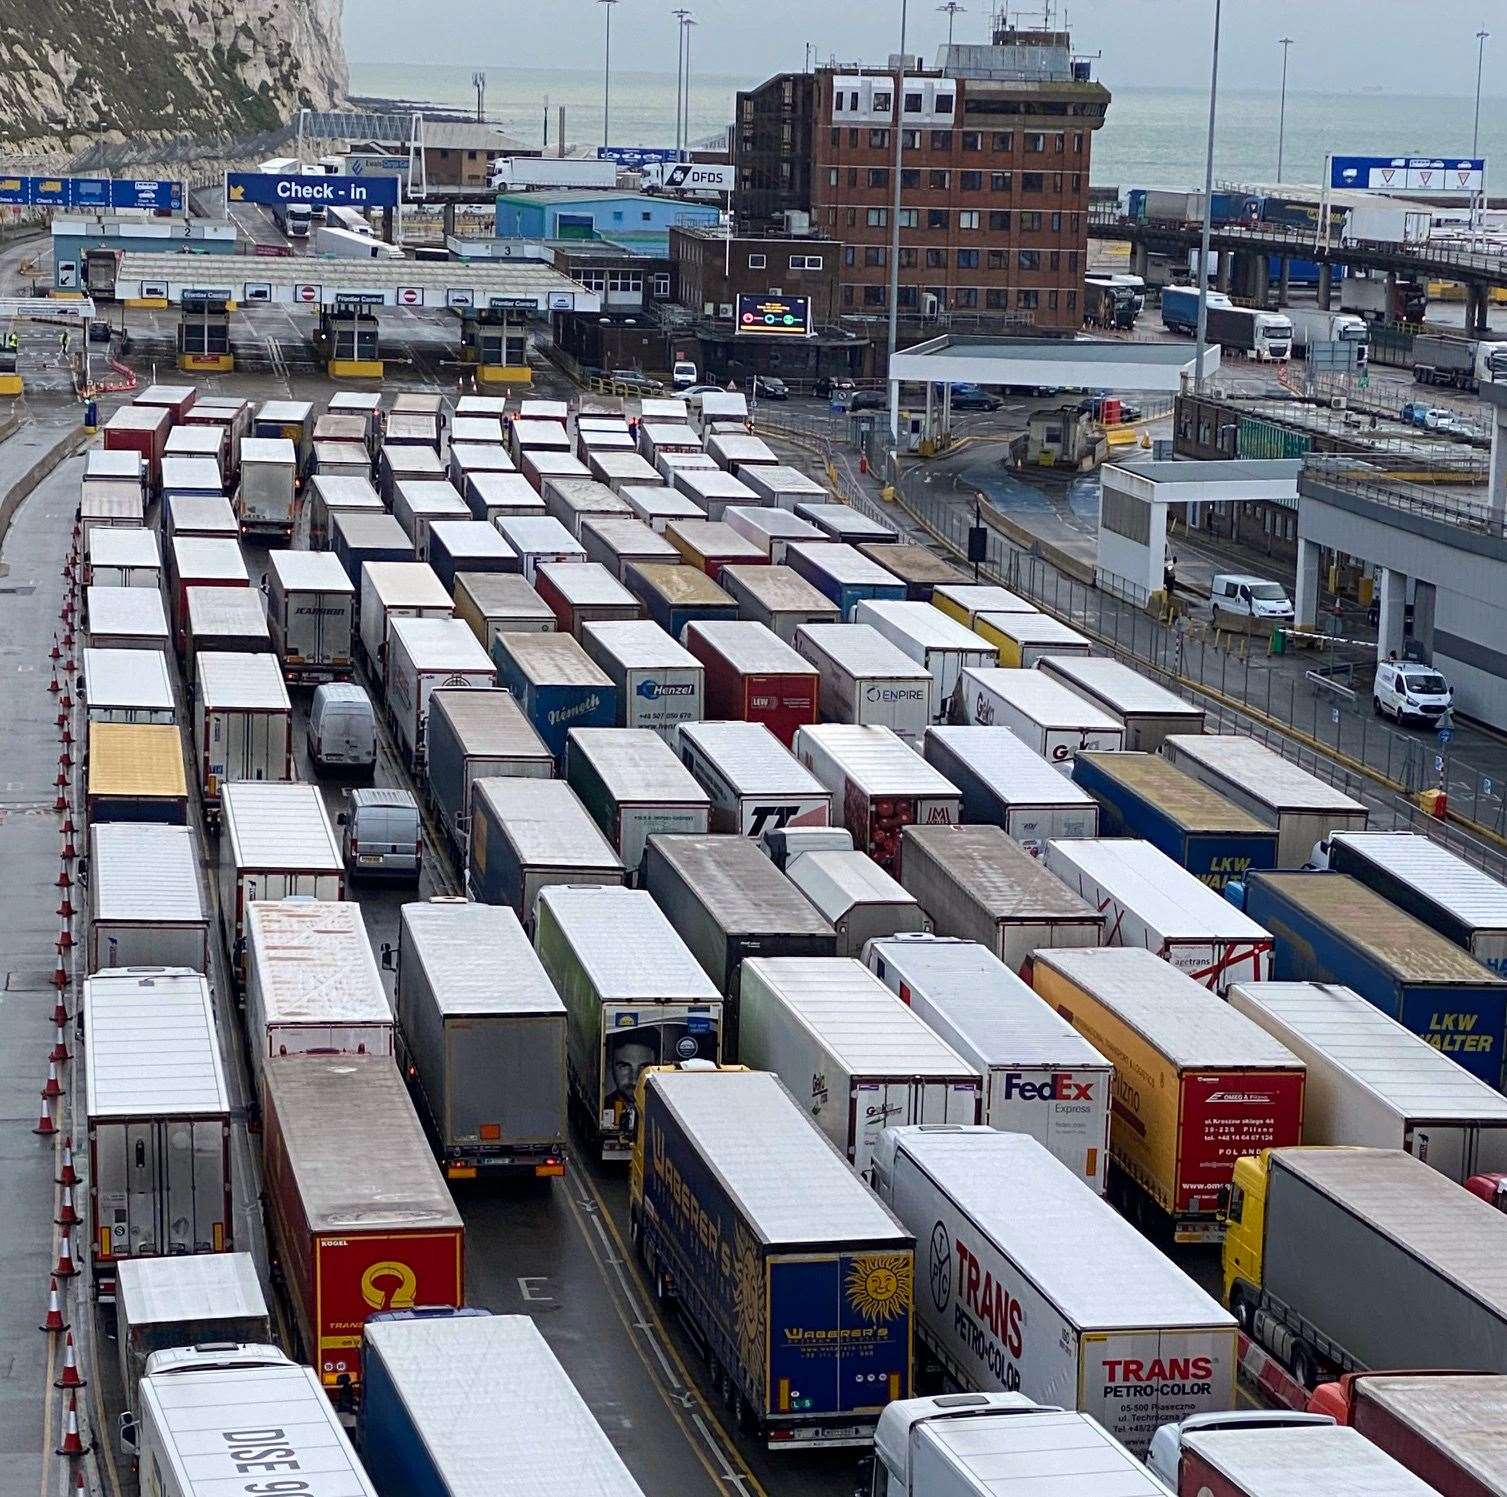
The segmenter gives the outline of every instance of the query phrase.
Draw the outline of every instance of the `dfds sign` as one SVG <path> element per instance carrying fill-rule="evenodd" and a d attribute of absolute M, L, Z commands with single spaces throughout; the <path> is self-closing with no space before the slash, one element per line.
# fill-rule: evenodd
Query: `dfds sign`
<path fill-rule="evenodd" d="M 362 208 L 390 208 L 398 206 L 399 182 L 396 176 L 369 176 L 357 178 L 349 176 L 276 174 L 253 172 L 230 172 L 226 179 L 226 195 L 228 203 L 252 203 L 270 206 L 281 204 L 300 204 L 312 207 L 351 206 Z"/>

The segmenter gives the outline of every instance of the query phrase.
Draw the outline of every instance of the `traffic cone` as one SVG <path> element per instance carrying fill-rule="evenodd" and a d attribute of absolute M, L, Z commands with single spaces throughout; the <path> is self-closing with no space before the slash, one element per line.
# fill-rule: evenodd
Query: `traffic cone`
<path fill-rule="evenodd" d="M 81 1494 L 85 1497 L 87 1497 L 88 1489 L 84 1472 L 80 1470 L 76 1474 L 76 1482 L 75 1493 L 77 1497 Z"/>
<path fill-rule="evenodd" d="M 74 944 L 74 939 L 70 928 L 65 924 L 56 943 L 56 948 L 60 954 L 72 948 Z"/>
<path fill-rule="evenodd" d="M 60 742 L 65 745 L 71 745 L 74 741 L 71 729 L 70 713 L 59 713 L 62 720 L 59 725 L 61 729 Z"/>
<path fill-rule="evenodd" d="M 70 1227 L 78 1225 L 80 1220 L 74 1203 L 73 1190 L 72 1186 L 64 1186 L 62 1190 L 62 1198 L 58 1215 L 55 1221 L 56 1225 Z"/>
<path fill-rule="evenodd" d="M 40 1095 L 46 1100 L 50 1100 L 61 1095 L 62 1091 L 58 1078 L 56 1063 L 49 1061 L 46 1081 Z"/>
<path fill-rule="evenodd" d="M 53 1021 L 56 1025 L 69 1023 L 70 1016 L 63 1000 L 62 993 L 58 992 L 53 1012 Z M 66 972 L 63 972 L 64 985 L 67 981 Z"/>
<path fill-rule="evenodd" d="M 61 863 L 59 876 L 55 883 L 55 887 L 66 890 L 72 887 L 72 880 L 67 868 L 66 863 Z"/>
<path fill-rule="evenodd" d="M 76 1392 L 71 1392 L 67 1407 L 62 1441 L 56 1451 L 58 1455 L 70 1458 L 77 1458 L 86 1454 L 91 1447 L 83 1441 L 80 1431 Z"/>
<path fill-rule="evenodd" d="M 38 1122 L 32 1131 L 39 1136 L 47 1137 L 55 1135 L 58 1130 L 52 1115 L 51 1099 L 44 1096 L 40 1104 L 40 1110 Z"/>
<path fill-rule="evenodd" d="M 68 804 L 66 795 L 67 777 L 60 770 L 56 786 L 57 786 L 53 808 L 55 812 L 65 812 Z"/>
<path fill-rule="evenodd" d="M 38 1328 L 47 1333 L 62 1333 L 67 1331 L 69 1327 L 63 1317 L 60 1292 L 57 1278 L 50 1278 L 47 1305 L 44 1323 Z"/>
<path fill-rule="evenodd" d="M 63 832 L 63 845 L 61 855 L 64 862 L 73 861 L 77 855 L 72 833 Z"/>
<path fill-rule="evenodd" d="M 65 771 L 73 767 L 74 761 L 66 746 L 65 746 L 59 756 L 59 764 L 61 769 Z"/>
<path fill-rule="evenodd" d="M 66 711 L 60 710 L 57 715 L 55 721 L 55 726 L 60 730 L 66 730 L 69 715 Z"/>
<path fill-rule="evenodd" d="M 68 1049 L 66 1039 L 66 1031 L 61 1023 L 55 1027 L 55 1041 L 49 1056 L 49 1061 L 61 1063 L 71 1060 L 71 1054 Z"/>
<path fill-rule="evenodd" d="M 64 920 L 71 919 L 75 912 L 74 908 L 71 904 L 69 896 L 65 893 L 59 906 L 56 912 L 59 917 Z"/>
<path fill-rule="evenodd" d="M 53 1385 L 56 1389 L 77 1389 L 87 1386 L 79 1371 L 73 1339 L 69 1331 L 66 1335 L 64 1359 L 61 1370 Z"/>
<path fill-rule="evenodd" d="M 71 1140 L 71 1135 L 65 1135 L 62 1150 L 62 1161 L 57 1181 L 60 1185 L 71 1186 L 78 1183 L 78 1177 L 74 1167 Z"/>
<path fill-rule="evenodd" d="M 54 665 L 51 679 L 48 690 L 52 694 L 57 694 L 61 689 L 60 683 L 58 677 L 56 665 Z"/>
<path fill-rule="evenodd" d="M 67 988 L 69 982 L 69 978 L 65 962 L 60 954 L 52 979 L 53 985 L 58 989 L 61 996 L 61 991 Z"/>
<path fill-rule="evenodd" d="M 51 649 L 49 653 L 49 658 L 55 662 L 61 660 L 62 656 L 58 635 L 54 633 Z"/>
<path fill-rule="evenodd" d="M 60 1280 L 78 1276 L 79 1270 L 74 1258 L 72 1243 L 72 1229 L 64 1229 L 60 1235 L 58 1259 L 52 1275 Z"/>

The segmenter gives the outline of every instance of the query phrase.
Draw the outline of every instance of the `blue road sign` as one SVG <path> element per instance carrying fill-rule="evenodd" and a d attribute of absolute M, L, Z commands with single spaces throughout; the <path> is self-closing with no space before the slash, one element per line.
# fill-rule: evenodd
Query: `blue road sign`
<path fill-rule="evenodd" d="M 384 176 L 302 175 L 249 172 L 231 172 L 226 175 L 228 203 L 252 203 L 270 206 L 281 204 L 301 204 L 313 207 L 341 206 L 390 208 L 399 205 L 399 184 L 397 178 Z"/>
<path fill-rule="evenodd" d="M 1397 155 L 1393 156 L 1331 156 L 1330 161 L 1330 184 L 1331 188 L 1394 193 L 1408 191 L 1467 195 L 1480 192 L 1484 187 L 1485 159 L 1454 156 Z"/>
<path fill-rule="evenodd" d="M 680 160 L 682 154 L 674 148 L 645 146 L 598 146 L 597 151 L 598 158 L 614 160 L 624 167 L 635 168 L 651 162 L 674 162 Z"/>
<path fill-rule="evenodd" d="M 129 207 L 166 210 L 182 209 L 182 187 L 178 181 L 24 176 L 0 176 L 0 204 L 92 209 Z"/>

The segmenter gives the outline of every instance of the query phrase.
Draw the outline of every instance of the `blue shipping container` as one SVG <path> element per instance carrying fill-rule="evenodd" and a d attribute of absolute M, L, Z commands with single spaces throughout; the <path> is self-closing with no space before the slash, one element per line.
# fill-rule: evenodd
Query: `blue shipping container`
<path fill-rule="evenodd" d="M 562 769 L 568 733 L 572 727 L 615 727 L 617 710 L 616 690 L 610 678 L 591 660 L 572 636 L 555 632 L 496 636 L 491 652 L 500 684 L 510 690 Z"/>
<path fill-rule="evenodd" d="M 1244 911 L 1275 937 L 1274 979 L 1316 981 L 1347 985 L 1411 1031 L 1493 1086 L 1502 1084 L 1504 1039 L 1507 1035 L 1507 985 L 1455 945 L 1346 874 L 1304 871 L 1256 873 L 1244 884 Z"/>

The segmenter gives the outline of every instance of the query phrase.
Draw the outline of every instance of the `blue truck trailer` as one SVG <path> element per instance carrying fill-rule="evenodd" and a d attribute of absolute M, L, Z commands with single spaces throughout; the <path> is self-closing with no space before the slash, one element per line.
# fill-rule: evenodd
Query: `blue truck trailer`
<path fill-rule="evenodd" d="M 685 627 L 689 622 L 738 619 L 738 604 L 709 576 L 696 567 L 676 563 L 634 562 L 625 567 L 624 584 L 643 606 L 646 615 L 676 641 L 681 643 Z"/>
<path fill-rule="evenodd" d="M 1325 871 L 1254 872 L 1244 882 L 1227 885 L 1226 895 L 1275 938 L 1274 978 L 1279 981 L 1314 981 L 1346 985 L 1472 1073 L 1496 1087 L 1503 1082 L 1503 1043 L 1507 1035 L 1507 981 L 1495 975 L 1460 948 L 1349 875 Z"/>
<path fill-rule="evenodd" d="M 616 689 L 611 679 L 588 656 L 574 637 L 556 631 L 496 635 L 490 652 L 498 673 L 498 682 L 516 697 L 526 717 L 555 758 L 557 770 L 563 770 L 568 731 L 573 727 L 614 727 L 617 714 Z"/>
<path fill-rule="evenodd" d="M 678 1298 L 687 1330 L 702 1346 L 735 1419 L 754 1428 L 771 1450 L 867 1446 L 884 1405 L 908 1396 L 911 1375 L 915 1240 L 860 1179 L 772 1073 L 702 1067 L 651 1069 L 641 1074 L 638 1096 L 639 1123 L 630 1170 L 630 1230 L 637 1250 L 657 1288 Z"/>
<path fill-rule="evenodd" d="M 484 1491 L 494 1497 L 644 1497 L 615 1448 L 537 1328 L 527 1315 L 494 1315 L 481 1309 L 422 1308 L 373 1314 L 364 1325 L 364 1381 L 357 1442 L 379 1497 L 459 1497 Z"/>
<path fill-rule="evenodd" d="M 1143 838 L 1209 887 L 1221 890 L 1230 879 L 1277 867 L 1278 832 L 1158 756 L 1148 752 L 1086 752 L 1076 755 L 1071 779 L 1096 800 L 1100 809 L 1099 836 Z"/>
<path fill-rule="evenodd" d="M 907 585 L 878 563 L 851 545 L 839 542 L 791 542 L 786 549 L 786 564 L 837 606 L 840 620 L 849 623 L 859 602 L 869 600 L 905 601 Z"/>

